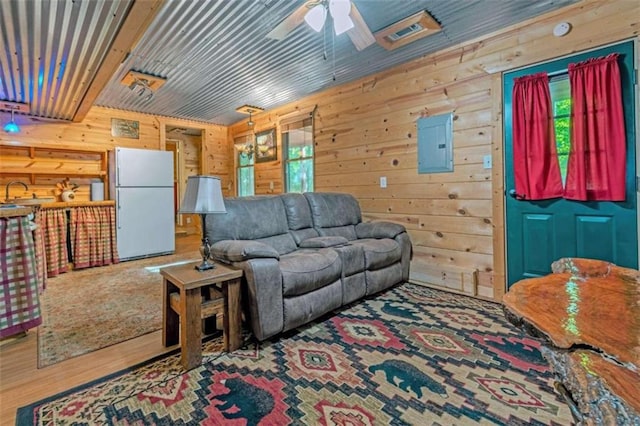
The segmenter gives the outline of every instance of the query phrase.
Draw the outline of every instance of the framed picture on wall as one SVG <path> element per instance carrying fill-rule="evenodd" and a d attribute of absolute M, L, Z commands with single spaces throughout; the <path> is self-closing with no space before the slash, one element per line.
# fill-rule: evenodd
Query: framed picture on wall
<path fill-rule="evenodd" d="M 256 134 L 256 144 L 255 155 L 256 153 L 255 162 L 257 163 L 264 162 L 273 161 L 277 160 L 277 151 L 276 134 L 275 127 L 271 129 L 267 130 Z"/>
<path fill-rule="evenodd" d="M 138 121 L 115 118 L 111 118 L 111 133 L 113 137 L 121 137 L 128 138 L 139 139 L 139 123 Z"/>

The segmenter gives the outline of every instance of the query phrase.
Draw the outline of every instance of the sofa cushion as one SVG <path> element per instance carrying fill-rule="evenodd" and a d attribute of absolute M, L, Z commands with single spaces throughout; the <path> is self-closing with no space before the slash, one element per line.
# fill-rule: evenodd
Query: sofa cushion
<path fill-rule="evenodd" d="M 313 228 L 305 228 L 301 229 L 295 230 L 290 230 L 290 233 L 298 246 L 300 246 L 301 242 L 308 239 L 314 238 L 319 236 L 318 232 Z"/>
<path fill-rule="evenodd" d="M 288 193 L 280 195 L 285 209 L 289 230 L 298 230 L 306 228 L 312 228 L 313 226 L 310 208 L 306 198 L 303 194 L 297 193 Z"/>
<path fill-rule="evenodd" d="M 318 233 L 322 236 L 327 237 L 332 237 L 332 236 L 345 238 L 350 241 L 357 239 L 357 236 L 354 225 L 348 225 L 344 226 L 333 227 L 323 228 L 317 228 Z"/>
<path fill-rule="evenodd" d="M 351 194 L 335 193 L 306 193 L 303 195 L 307 198 L 310 209 L 314 228 L 324 228 L 341 227 L 347 225 L 355 225 L 361 222 L 361 211 L 357 200 Z"/>
<path fill-rule="evenodd" d="M 256 239 L 256 241 L 261 242 L 268 245 L 272 247 L 281 255 L 289 253 L 297 249 L 297 246 L 293 238 L 289 233 L 284 233 L 286 234 L 281 234 L 264 238 Z"/>
<path fill-rule="evenodd" d="M 211 243 L 223 240 L 256 240 L 272 246 L 280 255 L 288 253 L 296 249 L 297 245 L 290 234 L 283 202 L 280 197 L 272 196 L 259 196 L 253 197 L 225 198 L 226 214 L 206 214 L 206 235 Z"/>
<path fill-rule="evenodd" d="M 400 261 L 401 259 L 402 253 L 400 245 L 394 240 L 390 239 L 360 239 L 351 242 L 351 244 L 360 246 L 364 249 L 365 268 L 368 270 L 374 270 L 379 269 Z"/>
<path fill-rule="evenodd" d="M 211 251 L 214 258 L 221 259 L 232 262 L 239 262 L 255 258 L 270 258 L 279 259 L 279 253 L 271 246 L 257 241 L 237 240 L 224 240 L 214 243 L 211 247 Z"/>
<path fill-rule="evenodd" d="M 322 287 L 331 283 L 339 279 L 341 275 L 342 265 L 339 257 L 337 253 L 330 249 L 319 249 L 315 250 L 307 249 L 300 249 L 280 257 L 279 266 L 282 274 L 283 296 L 292 296 L 304 294 Z"/>
<path fill-rule="evenodd" d="M 210 243 L 222 240 L 253 240 L 288 233 L 288 225 L 283 203 L 279 197 L 271 196 L 259 196 L 255 197 L 224 198 L 227 214 L 206 214 L 206 228 Z"/>
<path fill-rule="evenodd" d="M 406 228 L 400 224 L 389 222 L 370 222 L 366 223 L 360 223 L 356 225 L 355 229 L 358 238 L 393 238 L 406 231 Z"/>
<path fill-rule="evenodd" d="M 324 237 L 315 237 L 304 240 L 300 242 L 299 246 L 303 248 L 321 248 L 332 247 L 346 244 L 349 242 L 346 238 L 338 236 L 328 236 Z"/>

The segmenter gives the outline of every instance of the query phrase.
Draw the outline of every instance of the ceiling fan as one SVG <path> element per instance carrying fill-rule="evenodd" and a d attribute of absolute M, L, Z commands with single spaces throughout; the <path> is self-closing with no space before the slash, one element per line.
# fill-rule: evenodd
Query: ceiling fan
<path fill-rule="evenodd" d="M 361 51 L 376 41 L 373 35 L 355 5 L 349 0 L 309 0 L 289 15 L 267 34 L 267 38 L 278 40 L 284 40 L 289 34 L 293 30 L 304 22 L 317 32 L 320 32 L 327 20 L 328 14 L 331 18 L 335 34 L 339 35 L 346 32 L 354 44 L 357 50 Z"/>

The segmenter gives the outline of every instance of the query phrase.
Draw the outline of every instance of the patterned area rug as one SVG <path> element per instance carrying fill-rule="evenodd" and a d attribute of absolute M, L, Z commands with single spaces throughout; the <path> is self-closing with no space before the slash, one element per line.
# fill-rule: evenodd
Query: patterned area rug
<path fill-rule="evenodd" d="M 525 336 L 506 321 L 499 305 L 409 284 L 405 284 L 272 341 L 248 344 L 242 349 L 231 354 L 222 354 L 220 338 L 204 344 L 204 364 L 186 373 L 181 369 L 178 354 L 165 357 L 19 409 L 17 422 L 21 425 L 41 424 L 142 425 L 389 425 L 462 425 L 466 424 L 563 425 L 572 423 L 569 409 L 553 391 L 551 374 L 538 349 L 540 343 Z"/>
<path fill-rule="evenodd" d="M 197 253 L 162 256 L 116 264 L 98 268 L 92 268 L 68 272 L 48 280 L 46 289 L 40 298 L 44 323 L 38 327 L 38 369 L 160 329 L 162 317 L 162 279 L 157 266 L 178 262 L 197 259 Z"/>

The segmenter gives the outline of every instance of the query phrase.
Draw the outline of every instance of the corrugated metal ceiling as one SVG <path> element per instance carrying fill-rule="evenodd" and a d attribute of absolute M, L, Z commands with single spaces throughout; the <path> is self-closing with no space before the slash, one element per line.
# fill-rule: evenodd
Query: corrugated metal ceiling
<path fill-rule="evenodd" d="M 0 5 L 0 93 L 0 100 L 30 104 L 31 115 L 42 117 L 70 120 L 74 115 L 123 20 L 134 0 L 118 1 L 102 0 L 74 1 L 1 0 Z"/>
<path fill-rule="evenodd" d="M 95 104 L 115 108 L 227 125 L 246 117 L 234 110 L 245 103 L 269 109 L 335 85 L 356 79 L 572 3 L 577 0 L 448 0 L 352 0 L 373 32 L 425 9 L 443 26 L 441 32 L 392 51 L 374 44 L 359 52 L 346 34 L 334 37 L 329 30 L 316 34 L 303 23 L 280 42 L 265 37 L 278 23 L 303 4 L 304 0 L 167 0 L 145 33 L 99 95 Z M 132 1 L 86 0 L 65 1 L 1 0 L 0 7 L 2 54 L 0 68 L 0 99 L 32 103 L 32 115 L 47 117 L 70 119 L 86 85 L 95 72 Z M 166 82 L 149 101 L 120 82 L 130 69 L 166 78 Z"/>

